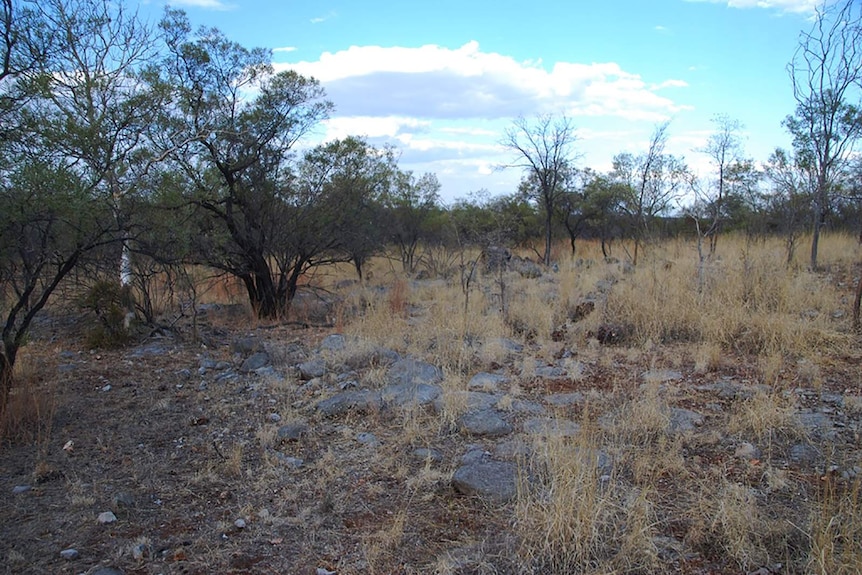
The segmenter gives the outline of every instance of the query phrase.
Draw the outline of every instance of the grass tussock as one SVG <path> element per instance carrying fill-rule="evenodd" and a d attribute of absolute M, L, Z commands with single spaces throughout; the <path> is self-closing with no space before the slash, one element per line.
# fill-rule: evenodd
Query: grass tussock
<path fill-rule="evenodd" d="M 51 437 L 53 424 L 58 401 L 55 386 L 46 382 L 48 370 L 54 367 L 53 362 L 44 363 L 41 359 L 25 354 L 20 354 L 13 373 L 13 386 L 0 422 L 0 444 L 5 441 L 45 445 Z"/>
<path fill-rule="evenodd" d="M 819 575 L 848 575 L 862 573 L 862 480 L 858 477 L 851 481 L 842 481 L 835 477 L 829 476 L 823 478 L 818 491 L 816 505 L 812 513 L 809 538 L 811 544 L 808 565 L 809 572 Z"/>
<path fill-rule="evenodd" d="M 552 436 L 537 441 L 532 464 L 532 476 L 522 482 L 516 506 L 516 527 L 522 543 L 520 552 L 526 572 L 563 574 L 574 573 L 636 572 L 650 571 L 657 566 L 656 548 L 653 542 L 655 519 L 650 489 L 631 488 L 605 471 L 601 463 L 607 456 L 601 448 L 597 433 L 588 431 L 573 439 Z"/>

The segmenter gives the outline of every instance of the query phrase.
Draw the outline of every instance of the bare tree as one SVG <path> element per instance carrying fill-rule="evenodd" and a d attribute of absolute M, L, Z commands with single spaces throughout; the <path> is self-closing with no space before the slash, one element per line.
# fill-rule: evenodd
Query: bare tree
<path fill-rule="evenodd" d="M 626 153 L 614 156 L 612 179 L 625 186 L 625 209 L 632 223 L 632 232 L 635 240 L 632 264 L 637 265 L 640 247 L 644 240 L 649 237 L 652 223 L 655 217 L 666 211 L 674 200 L 678 198 L 683 188 L 690 180 L 689 170 L 682 159 L 664 152 L 667 141 L 667 130 L 669 123 L 665 122 L 656 127 L 651 137 L 647 152 L 637 156 Z"/>
<path fill-rule="evenodd" d="M 709 258 L 714 257 L 716 251 L 718 239 L 724 217 L 724 205 L 729 194 L 730 180 L 733 172 L 732 166 L 741 160 L 742 148 L 740 133 L 742 125 L 739 121 L 722 114 L 717 116 L 712 120 L 717 129 L 709 138 L 706 146 L 700 151 L 709 156 L 716 170 L 716 178 L 713 186 L 704 191 L 705 208 L 708 220 L 704 229 L 699 229 L 705 238 L 709 238 Z"/>
<path fill-rule="evenodd" d="M 527 191 L 544 212 L 545 235 L 545 245 L 543 259 L 544 265 L 550 265 L 553 220 L 558 202 L 566 190 L 566 182 L 570 175 L 575 157 L 572 147 L 577 139 L 574 127 L 569 119 L 564 116 L 557 118 L 551 115 L 540 115 L 532 123 L 520 116 L 507 131 L 501 143 L 514 154 L 515 160 L 504 167 L 518 167 L 525 171 L 525 182 Z"/>
<path fill-rule="evenodd" d="M 816 184 L 812 199 L 813 234 L 809 267 L 816 270 L 819 240 L 827 207 L 838 176 L 851 155 L 855 143 L 862 132 L 862 116 L 860 112 L 862 79 L 862 5 L 856 0 L 847 0 L 841 3 L 818 9 L 815 22 L 811 30 L 801 34 L 798 48 L 788 68 L 797 104 L 795 114 L 785 119 L 785 125 L 794 138 L 794 148 L 813 168 L 816 175 Z"/>

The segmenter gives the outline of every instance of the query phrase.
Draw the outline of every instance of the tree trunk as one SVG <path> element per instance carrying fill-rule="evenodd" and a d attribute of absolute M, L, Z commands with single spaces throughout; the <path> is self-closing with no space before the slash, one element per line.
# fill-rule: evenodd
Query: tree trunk
<path fill-rule="evenodd" d="M 810 271 L 817 271 L 818 249 L 823 217 L 823 213 L 825 206 L 824 200 L 825 190 L 825 183 L 821 181 L 814 200 L 814 213 L 813 230 L 810 259 Z"/>
<path fill-rule="evenodd" d="M 0 354 L 0 418 L 2 418 L 5 414 L 8 403 L 13 382 L 13 372 L 15 357 L 17 350 L 17 346 L 13 345 L 4 345 L 4 349 Z"/>
<path fill-rule="evenodd" d="M 862 304 L 862 277 L 861 275 L 857 285 L 853 309 L 853 326 L 856 331 L 859 331 L 861 326 L 860 325 L 860 304 Z"/>
<path fill-rule="evenodd" d="M 552 220 L 553 212 L 551 207 L 546 210 L 546 215 L 545 246 L 543 261 L 545 266 L 550 266 L 552 238 Z"/>

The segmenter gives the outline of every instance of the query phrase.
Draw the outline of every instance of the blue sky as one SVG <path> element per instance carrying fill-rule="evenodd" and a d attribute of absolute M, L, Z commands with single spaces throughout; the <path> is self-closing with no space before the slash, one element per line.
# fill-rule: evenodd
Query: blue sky
<path fill-rule="evenodd" d="M 174 0 L 170 5 L 186 10 L 193 25 L 216 26 L 244 46 L 271 48 L 277 69 L 291 68 L 320 80 L 337 110 L 314 137 L 320 140 L 363 134 L 374 144 L 393 143 L 401 150 L 402 168 L 438 174 L 445 202 L 484 188 L 495 195 L 513 192 L 521 175 L 516 171 L 495 169 L 512 158 L 498 143 L 515 116 L 543 113 L 567 114 L 578 129 L 579 166 L 607 170 L 615 153 L 643 151 L 656 124 L 670 119 L 668 151 L 685 157 L 691 167 L 705 177 L 710 172 L 707 158 L 696 150 L 704 146 L 717 114 L 725 114 L 743 123 L 745 154 L 761 163 L 776 146 L 789 147 L 790 140 L 779 123 L 795 107 L 786 66 L 793 55 L 801 29 L 809 29 L 816 0 L 603 0 L 535 1 L 438 0 L 426 2 L 380 0 Z M 142 7 L 157 17 L 162 4 L 152 0 Z"/>

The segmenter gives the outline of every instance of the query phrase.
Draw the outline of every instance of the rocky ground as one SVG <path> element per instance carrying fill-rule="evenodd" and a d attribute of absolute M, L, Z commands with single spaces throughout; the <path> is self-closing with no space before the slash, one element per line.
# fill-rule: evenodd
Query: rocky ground
<path fill-rule="evenodd" d="M 803 566 L 811 507 L 825 484 L 850 486 L 862 472 L 859 454 L 862 408 L 859 354 L 832 358 L 814 383 L 800 366 L 785 368 L 781 390 L 763 384 L 756 358 L 734 357 L 703 370 L 683 351 L 670 347 L 645 354 L 592 341 L 581 350 L 559 348 L 551 357 L 528 342 L 499 337 L 465 342 L 477 351 L 493 346 L 495 361 L 468 365 L 453 384 L 442 365 L 327 328 L 232 325 L 231 320 L 214 322 L 220 311 L 213 305 L 204 318 L 202 344 L 162 335 L 118 351 L 86 351 L 62 322 L 41 324 L 27 352 L 34 360 L 38 390 L 55 398 L 51 422 L 28 440 L 7 440 L 0 456 L 0 573 L 182 574 L 227 573 L 509 573 L 562 571 L 533 547 L 525 551 L 524 525 L 533 517 L 523 506 L 547 500 L 553 481 L 538 452 L 556 441 L 580 444 L 598 493 L 651 493 L 650 526 L 640 543 L 650 557 L 632 572 L 725 573 L 792 573 Z M 781 522 L 780 543 L 757 540 L 742 554 L 728 547 L 729 530 L 713 523 L 718 507 L 700 506 L 695 486 L 708 492 L 739 485 L 765 515 L 761 520 Z M 620 548 L 595 551 L 591 568 L 603 573 L 602 560 L 618 561 Z M 647 472 L 633 450 L 657 459 L 672 451 L 674 459 Z M 767 399 L 780 405 L 762 411 L 765 422 L 748 412 Z M 576 443 L 586 434 L 593 438 L 589 445 Z"/>

